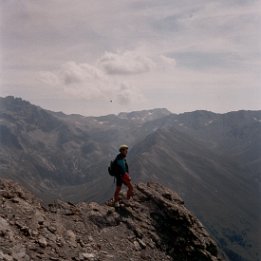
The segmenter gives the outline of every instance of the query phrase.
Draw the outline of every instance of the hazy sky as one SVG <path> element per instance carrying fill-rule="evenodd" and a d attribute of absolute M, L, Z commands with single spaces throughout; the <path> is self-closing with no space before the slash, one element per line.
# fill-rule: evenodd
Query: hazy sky
<path fill-rule="evenodd" d="M 175 113 L 203 109 L 219 112 L 243 109 L 261 109 L 261 76 L 261 38 L 260 34 L 261 24 L 261 1 L 248 0 L 96 0 L 0 0 L 1 15 L 0 40 L 1 69 L 0 96 L 14 95 L 51 110 L 86 115 L 99 115 L 160 107 L 164 107 Z"/>

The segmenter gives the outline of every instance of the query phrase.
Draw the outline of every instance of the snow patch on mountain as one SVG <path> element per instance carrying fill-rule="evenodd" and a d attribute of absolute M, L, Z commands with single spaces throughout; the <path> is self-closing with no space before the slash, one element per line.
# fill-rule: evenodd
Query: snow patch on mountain
<path fill-rule="evenodd" d="M 256 117 L 252 118 L 255 120 L 253 121 L 261 122 L 261 119 L 257 119 Z"/>

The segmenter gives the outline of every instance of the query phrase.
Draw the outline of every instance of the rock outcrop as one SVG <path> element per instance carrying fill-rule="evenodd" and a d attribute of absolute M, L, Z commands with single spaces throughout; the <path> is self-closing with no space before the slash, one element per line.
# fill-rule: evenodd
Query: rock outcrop
<path fill-rule="evenodd" d="M 220 253 L 216 244 L 208 234 L 200 222 L 185 208 L 183 200 L 174 192 L 156 183 L 141 184 L 135 185 L 135 196 L 130 202 L 123 199 L 118 207 L 113 207 L 96 203 L 84 203 L 74 204 L 67 202 L 57 201 L 47 206 L 21 187 L 12 181 L 1 179 L 0 184 L 0 260 L 106 260 L 122 261 L 127 260 L 163 260 L 218 261 L 224 260 Z"/>

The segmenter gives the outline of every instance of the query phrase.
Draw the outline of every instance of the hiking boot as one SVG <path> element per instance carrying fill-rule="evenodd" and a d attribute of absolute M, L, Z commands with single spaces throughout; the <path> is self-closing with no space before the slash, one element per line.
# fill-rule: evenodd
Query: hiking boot
<path fill-rule="evenodd" d="M 116 207 L 120 207 L 120 203 L 118 201 L 114 203 L 115 208 Z"/>
<path fill-rule="evenodd" d="M 115 201 L 112 199 L 108 201 L 107 200 L 106 205 L 109 206 L 113 207 L 115 205 Z"/>

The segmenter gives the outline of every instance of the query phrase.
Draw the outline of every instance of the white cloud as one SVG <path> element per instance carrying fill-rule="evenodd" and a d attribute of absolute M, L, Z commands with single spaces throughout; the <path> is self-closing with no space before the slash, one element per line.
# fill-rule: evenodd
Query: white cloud
<path fill-rule="evenodd" d="M 164 72 L 175 67 L 176 64 L 174 59 L 162 55 L 154 56 L 150 56 L 147 54 L 142 54 L 141 51 L 128 51 L 113 53 L 107 52 L 92 65 L 88 63 L 78 63 L 73 61 L 67 62 L 61 65 L 59 70 L 51 72 L 52 71 L 44 71 L 39 73 L 40 79 L 43 83 L 56 88 L 76 98 L 82 98 L 86 100 L 113 100 L 122 105 L 127 104 L 136 103 L 140 101 L 144 101 L 144 97 L 142 88 L 137 88 L 129 79 L 126 75 L 135 75 L 139 76 L 140 74 Z M 142 78 L 136 78 L 137 81 L 142 81 Z"/>
<path fill-rule="evenodd" d="M 51 72 L 46 71 L 42 71 L 40 72 L 39 73 L 39 80 L 44 83 L 51 86 L 55 86 L 61 83 L 59 77 L 55 74 Z"/>
<path fill-rule="evenodd" d="M 89 82 L 87 81 L 103 80 L 104 76 L 104 74 L 98 69 L 93 66 L 92 66 L 87 63 L 68 62 L 63 65 L 62 66 L 60 71 L 59 72 L 60 77 L 65 85 L 69 85 L 73 84 L 84 83 Z"/>
<path fill-rule="evenodd" d="M 120 53 L 121 52 L 115 53 L 107 52 L 99 59 L 98 64 L 104 69 L 106 73 L 111 74 L 135 74 L 144 73 L 152 70 L 157 66 L 151 58 L 144 55 L 141 55 L 135 52 L 128 51 L 124 51 L 126 52 Z"/>
<path fill-rule="evenodd" d="M 66 63 L 62 65 L 60 69 L 55 72 L 40 72 L 40 80 L 46 84 L 54 86 L 64 92 L 74 97 L 92 101 L 97 100 L 107 100 L 105 101 L 113 100 L 117 102 L 122 105 L 127 104 L 138 101 L 143 99 L 141 92 L 126 82 L 117 79 L 109 76 L 105 72 L 98 68 L 94 66 L 87 63 L 77 63 L 72 61 Z"/>
<path fill-rule="evenodd" d="M 175 67 L 176 64 L 174 59 L 167 57 L 163 55 L 158 55 L 158 56 L 139 53 L 138 51 L 127 51 L 115 53 L 107 52 L 98 60 L 98 64 L 106 73 L 111 74 L 137 74 L 146 73 L 154 70 L 163 69 L 167 69 Z"/>
<path fill-rule="evenodd" d="M 159 63 L 158 61 L 159 67 L 160 67 L 167 70 L 172 69 L 176 66 L 176 62 L 175 59 L 174 59 L 170 57 L 168 57 L 164 55 L 160 55 L 159 58 Z"/>
<path fill-rule="evenodd" d="M 119 90 L 118 89 L 115 97 L 117 102 L 121 105 L 127 105 L 131 103 L 141 103 L 145 101 L 145 99 L 142 93 L 136 88 L 130 88 L 130 86 L 126 84 L 121 84 Z"/>

